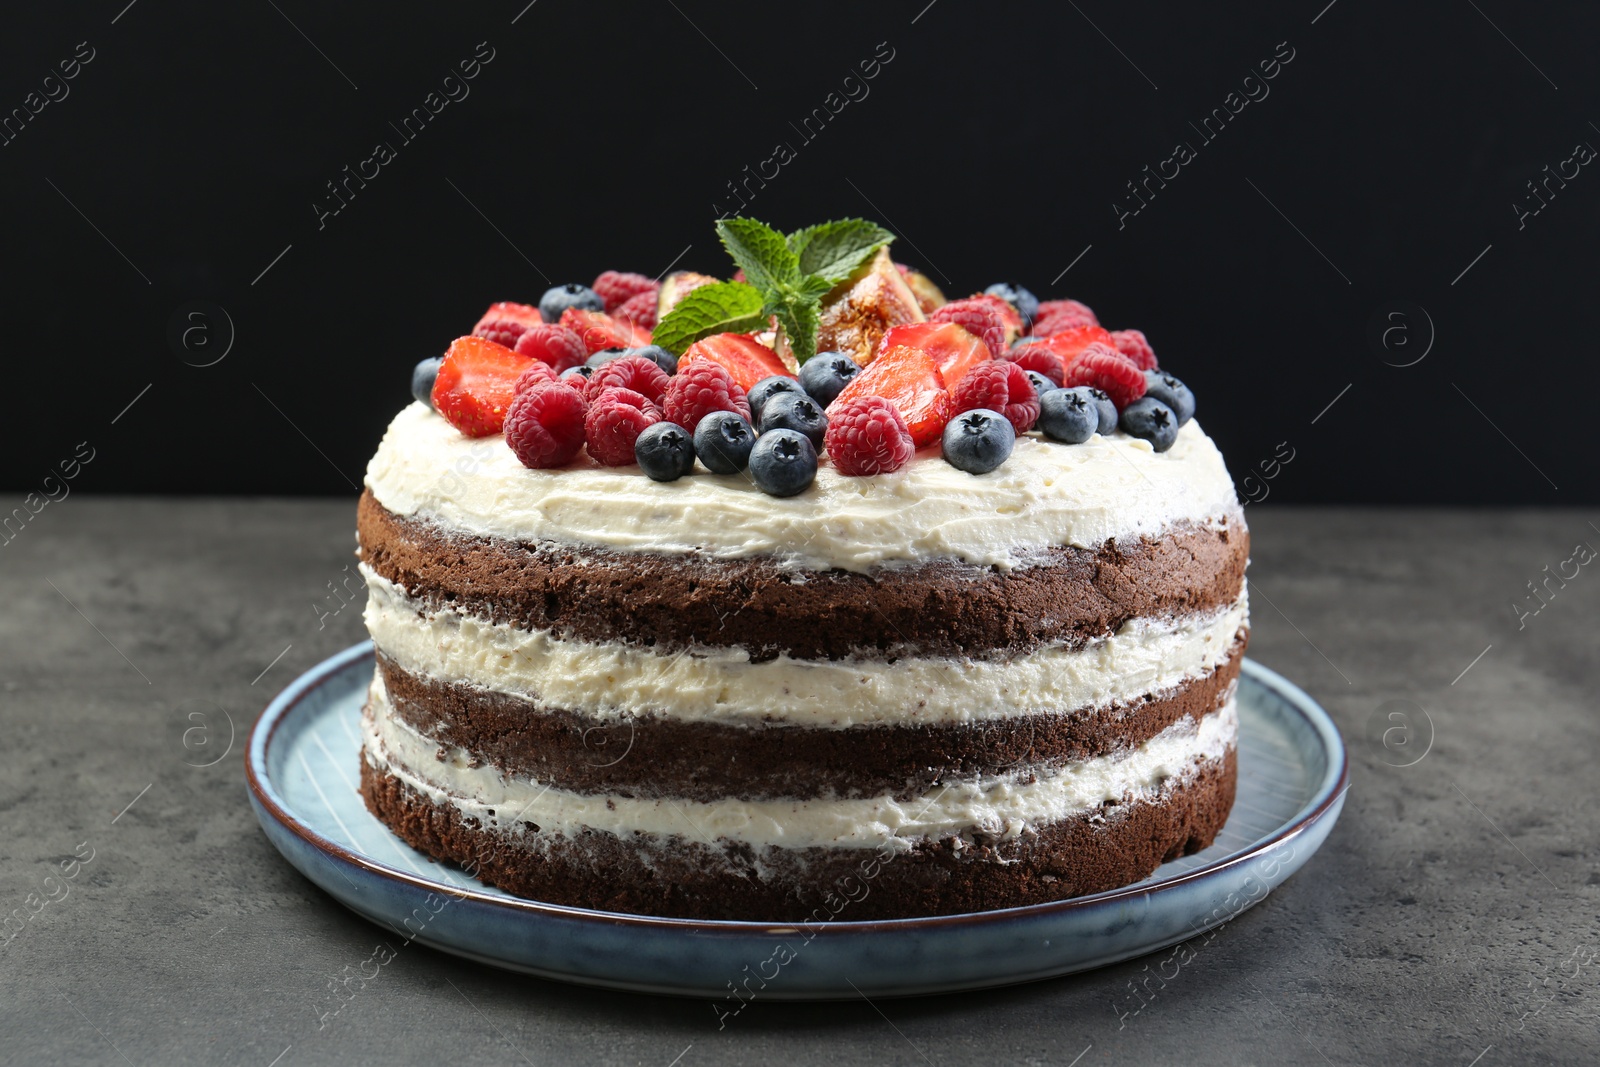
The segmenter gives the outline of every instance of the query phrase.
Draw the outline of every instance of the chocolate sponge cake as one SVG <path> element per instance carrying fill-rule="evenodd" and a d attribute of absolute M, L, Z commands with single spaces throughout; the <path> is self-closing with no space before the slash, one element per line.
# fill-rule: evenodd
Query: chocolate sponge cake
<path fill-rule="evenodd" d="M 890 388 L 834 399 L 809 374 L 790 380 L 788 353 L 725 334 L 694 343 L 675 365 L 666 353 L 636 350 L 618 360 L 589 340 L 611 381 L 599 388 L 549 355 L 570 342 L 553 331 L 640 326 L 586 308 L 493 323 L 514 348 L 467 337 L 390 426 L 367 472 L 357 518 L 377 662 L 363 721 L 361 790 L 369 808 L 409 844 L 519 896 L 578 907 L 662 916 L 786 921 L 879 919 L 990 910 L 1094 893 L 1143 879 L 1164 861 L 1209 845 L 1228 816 L 1236 786 L 1235 690 L 1248 633 L 1245 573 L 1250 540 L 1222 455 L 1192 418 L 1192 396 L 1138 369 L 1142 350 L 1094 326 L 1093 360 L 1078 361 L 1054 336 L 997 354 L 965 315 L 960 329 L 986 376 L 1011 391 L 988 405 L 963 405 L 970 367 L 940 370 L 945 446 L 915 447 L 911 430 L 928 406 L 900 413 L 905 395 Z M 696 440 L 684 397 L 720 396 L 722 428 L 738 420 L 757 447 L 734 473 L 663 472 L 653 449 Z M 769 425 L 759 407 L 809 382 L 829 426 L 816 442 L 764 461 L 757 455 L 772 433 L 807 434 Z M 1088 401 L 1091 430 L 1071 429 L 1082 404 L 1021 373 L 1046 352 Z M 1002 462 L 975 474 L 951 433 L 998 434 Z M 888 330 L 877 358 L 911 360 L 897 352 L 931 334 Z M 1097 420 L 1109 393 L 1122 409 L 1121 426 Z M 637 449 L 638 463 L 617 463 L 617 435 Z M 861 451 L 878 448 L 881 470 L 863 476 Z M 1148 381 L 1142 397 L 1117 396 L 1126 380 Z"/>

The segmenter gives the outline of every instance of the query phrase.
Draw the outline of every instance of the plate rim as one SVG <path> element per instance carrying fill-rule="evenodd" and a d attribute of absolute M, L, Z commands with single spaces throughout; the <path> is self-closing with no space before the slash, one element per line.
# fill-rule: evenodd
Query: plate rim
<path fill-rule="evenodd" d="M 447 893 L 454 899 L 547 919 L 669 931 L 736 936 L 789 934 L 802 923 L 746 920 L 717 920 L 645 915 L 580 908 L 513 896 L 502 896 L 432 880 L 388 866 L 326 837 L 296 817 L 267 774 L 266 756 L 279 728 L 304 698 L 354 662 L 376 654 L 370 638 L 337 652 L 301 673 L 270 700 L 254 723 L 245 752 L 246 784 L 258 811 L 320 853 L 376 877 L 405 884 L 421 891 Z M 1152 883 L 1142 882 L 1084 896 L 1002 909 L 910 918 L 832 921 L 816 925 L 816 936 L 830 939 L 875 932 L 910 933 L 1048 916 L 1169 893 L 1192 882 L 1214 877 L 1301 836 L 1343 798 L 1350 786 L 1348 753 L 1341 734 L 1327 711 L 1301 688 L 1278 673 L 1245 656 L 1240 673 L 1273 690 L 1308 723 L 1328 754 L 1327 769 L 1306 803 L 1272 832 L 1221 858 Z"/>

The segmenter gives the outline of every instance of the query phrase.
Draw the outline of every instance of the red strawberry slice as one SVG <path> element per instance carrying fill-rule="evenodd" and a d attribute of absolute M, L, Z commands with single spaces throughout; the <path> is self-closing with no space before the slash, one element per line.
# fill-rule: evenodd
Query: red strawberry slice
<path fill-rule="evenodd" d="M 964 327 L 953 323 L 924 322 L 897 326 L 888 330 L 880 344 L 879 355 L 900 346 L 918 349 L 929 355 L 938 366 L 942 382 L 948 387 L 952 386 L 974 367 L 991 359 L 990 351 L 982 340 Z"/>
<path fill-rule="evenodd" d="M 532 359 L 482 337 L 468 336 L 455 340 L 444 355 L 431 396 L 435 409 L 463 434 L 470 437 L 481 437 L 501 433 L 506 413 L 515 395 L 515 384 Z"/>
<path fill-rule="evenodd" d="M 705 360 L 721 366 L 741 388 L 748 392 L 756 384 L 765 378 L 773 376 L 795 377 L 774 350 L 755 341 L 747 335 L 724 333 L 705 338 L 689 346 L 679 361 L 680 373 L 684 366 L 697 360 Z"/>
<path fill-rule="evenodd" d="M 507 347 L 513 347 L 528 328 L 543 322 L 542 316 L 536 307 L 514 302 L 499 302 L 491 305 L 471 331 L 472 335 L 483 337 Z"/>
<path fill-rule="evenodd" d="M 876 396 L 890 401 L 905 419 L 914 444 L 920 449 L 938 440 L 952 413 L 952 402 L 935 357 L 920 346 L 889 342 L 897 330 L 915 327 L 900 327 L 891 330 L 878 354 L 868 366 L 847 385 L 830 406 L 830 411 L 857 397 Z M 987 355 L 987 350 L 983 343 L 959 327 L 945 323 L 941 328 L 953 329 L 967 336 Z"/>
<path fill-rule="evenodd" d="M 620 320 L 601 312 L 588 311 L 577 308 L 568 308 L 561 315 L 559 324 L 577 333 L 582 340 L 589 354 L 609 349 L 639 347 L 650 344 L 650 332 L 629 321 Z"/>

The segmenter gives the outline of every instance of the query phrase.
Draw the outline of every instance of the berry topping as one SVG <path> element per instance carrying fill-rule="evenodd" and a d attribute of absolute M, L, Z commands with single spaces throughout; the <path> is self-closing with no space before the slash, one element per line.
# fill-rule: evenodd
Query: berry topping
<path fill-rule="evenodd" d="M 629 350 L 627 354 L 641 356 L 652 361 L 669 376 L 676 373 L 678 362 L 677 358 L 672 353 L 658 345 L 648 344 Z"/>
<path fill-rule="evenodd" d="M 723 367 L 744 391 L 749 391 L 765 378 L 773 376 L 793 377 L 792 373 L 775 351 L 743 334 L 723 333 L 704 338 L 689 346 L 679 361 L 680 368 L 699 361 L 708 361 Z"/>
<path fill-rule="evenodd" d="M 1010 283 L 995 283 L 984 290 L 985 295 L 997 296 L 1015 308 L 1023 323 L 1024 328 L 1029 327 L 1039 313 L 1040 303 L 1034 294 L 1022 286 Z"/>
<path fill-rule="evenodd" d="M 885 336 L 885 344 L 871 364 L 846 387 L 829 407 L 830 419 L 834 408 L 858 397 L 874 396 L 889 400 L 899 411 L 916 446 L 923 447 L 939 439 L 950 414 L 950 398 L 937 364 L 932 356 L 921 348 L 895 342 L 897 333 L 906 327 L 893 329 Z M 960 327 L 948 324 L 932 328 L 965 333 Z M 982 351 L 981 341 L 975 346 Z"/>
<path fill-rule="evenodd" d="M 431 397 L 432 391 L 443 357 L 430 357 L 419 362 L 413 369 L 411 380 L 411 391 L 414 398 L 431 409 L 433 405 Z"/>
<path fill-rule="evenodd" d="M 1134 329 L 1113 331 L 1110 334 L 1113 346 L 1142 370 L 1149 371 L 1157 369 L 1158 363 L 1152 348 L 1142 331 Z"/>
<path fill-rule="evenodd" d="M 606 388 L 620 388 L 641 394 L 653 404 L 659 404 L 670 377 L 653 361 L 641 355 L 627 354 L 599 366 L 589 378 L 585 391 L 586 398 L 593 402 Z"/>
<path fill-rule="evenodd" d="M 587 350 L 578 334 L 563 326 L 541 322 L 526 329 L 516 341 L 515 349 L 518 353 L 543 361 L 558 373 L 583 362 L 587 355 Z"/>
<path fill-rule="evenodd" d="M 1113 340 L 1109 332 L 1098 326 L 1087 325 L 1073 327 L 1056 332 L 1046 337 L 1040 342 L 1062 361 L 1063 367 L 1070 363 L 1075 356 L 1090 345 L 1097 343 L 1114 350 Z"/>
<path fill-rule="evenodd" d="M 593 373 L 594 368 L 584 365 L 578 365 L 561 372 L 557 381 L 568 384 L 578 389 L 581 393 L 587 380 Z"/>
<path fill-rule="evenodd" d="M 1104 436 L 1109 436 L 1118 426 L 1118 413 L 1115 405 L 1108 394 L 1103 389 L 1092 387 L 1078 387 L 1085 389 L 1097 406 L 1099 417 L 1099 424 L 1096 432 Z"/>
<path fill-rule="evenodd" d="M 1113 349 L 1098 343 L 1093 343 L 1074 356 L 1066 366 L 1063 383 L 1067 386 L 1088 385 L 1102 389 L 1120 411 L 1145 394 L 1146 386 L 1144 374 L 1129 360 Z"/>
<path fill-rule="evenodd" d="M 747 398 L 750 407 L 752 424 L 759 424 L 765 407 L 768 402 L 783 393 L 803 393 L 801 383 L 793 378 L 781 375 L 774 375 L 763 379 L 748 391 Z"/>
<path fill-rule="evenodd" d="M 737 413 L 729 411 L 715 411 L 705 416 L 697 425 L 694 435 L 695 452 L 702 463 L 713 473 L 732 474 L 744 470 L 755 442 L 755 434 L 748 422 Z"/>
<path fill-rule="evenodd" d="M 514 394 L 519 395 L 536 384 L 543 382 L 553 383 L 558 381 L 558 376 L 549 365 L 537 360 L 530 360 L 519 375 L 514 384 Z"/>
<path fill-rule="evenodd" d="M 465 436 L 478 437 L 500 433 L 509 407 L 515 395 L 515 382 L 530 360 L 503 346 L 479 337 L 461 337 L 452 343 L 444 356 L 431 392 L 432 406 Z"/>
<path fill-rule="evenodd" d="M 561 314 L 560 324 L 578 334 L 589 354 L 613 348 L 626 348 L 647 345 L 651 342 L 648 331 L 637 328 L 631 323 L 613 318 L 601 312 L 575 308 L 570 308 Z"/>
<path fill-rule="evenodd" d="M 800 385 L 811 397 L 826 408 L 860 371 L 859 366 L 849 357 L 837 352 L 820 352 L 801 366 L 799 376 Z"/>
<path fill-rule="evenodd" d="M 491 305 L 472 330 L 472 335 L 486 338 L 507 347 L 513 347 L 527 329 L 543 322 L 538 309 L 524 304 L 509 302 L 500 302 Z"/>
<path fill-rule="evenodd" d="M 1048 437 L 1070 444 L 1085 442 L 1100 429 L 1100 404 L 1088 387 L 1054 389 L 1042 397 L 1038 426 Z"/>
<path fill-rule="evenodd" d="M 653 330 L 658 323 L 658 295 L 654 292 L 646 292 L 635 295 L 616 307 L 611 313 L 616 319 L 629 321 L 639 329 Z"/>
<path fill-rule="evenodd" d="M 667 482 L 673 481 L 691 472 L 696 458 L 691 435 L 677 424 L 659 420 L 645 428 L 635 440 L 635 460 L 647 476 L 656 481 Z"/>
<path fill-rule="evenodd" d="M 562 467 L 570 463 L 584 444 L 587 406 L 582 396 L 574 389 L 562 384 L 541 383 L 528 389 L 515 398 L 505 419 L 506 441 L 523 465 L 535 469 Z"/>
<path fill-rule="evenodd" d="M 1036 395 L 1042 398 L 1045 393 L 1059 388 L 1057 383 L 1038 371 L 1029 370 L 1024 372 L 1034 388 Z"/>
<path fill-rule="evenodd" d="M 1005 352 L 1008 346 L 1006 324 L 1003 315 L 988 299 L 970 298 L 950 302 L 938 308 L 928 315 L 928 323 L 952 323 L 963 327 L 984 341 L 992 358 Z"/>
<path fill-rule="evenodd" d="M 1170 407 L 1153 397 L 1144 397 L 1133 402 L 1123 409 L 1120 420 L 1122 430 L 1132 436 L 1149 441 L 1155 452 L 1160 453 L 1171 448 L 1177 437 L 1179 426 L 1177 417 Z"/>
<path fill-rule="evenodd" d="M 1146 385 L 1146 395 L 1154 398 L 1167 405 L 1174 412 L 1179 428 L 1192 418 L 1195 412 L 1196 402 L 1192 391 L 1181 381 L 1171 374 L 1147 369 L 1145 373 Z"/>
<path fill-rule="evenodd" d="M 1041 303 L 1035 316 L 1032 330 L 1033 334 L 1043 336 L 1080 326 L 1099 325 L 1098 320 L 1093 311 L 1085 305 L 1075 300 L 1056 300 Z"/>
<path fill-rule="evenodd" d="M 825 437 L 826 451 L 840 473 L 849 476 L 863 476 L 892 472 L 906 465 L 914 455 L 915 447 L 904 417 L 893 403 L 880 396 L 864 394 L 853 397 L 841 396 L 829 409 L 829 426 Z"/>
<path fill-rule="evenodd" d="M 592 291 L 599 296 L 603 303 L 601 310 L 611 313 L 631 298 L 644 294 L 654 297 L 660 289 L 660 284 L 652 279 L 637 273 L 606 270 L 594 280 Z"/>
<path fill-rule="evenodd" d="M 570 308 L 594 312 L 601 312 L 605 310 L 604 300 L 590 288 L 573 283 L 564 285 L 553 287 L 545 292 L 541 298 L 538 309 L 544 321 L 550 323 L 559 322 Z"/>
<path fill-rule="evenodd" d="M 1011 424 L 1016 434 L 1025 433 L 1032 428 L 1040 413 L 1040 400 L 1036 390 L 1028 380 L 1027 374 L 1016 362 L 992 361 L 973 368 L 951 389 L 952 411 L 958 413 L 978 409 L 986 409 L 1002 413 Z"/>
<path fill-rule="evenodd" d="M 784 497 L 796 495 L 811 485 L 815 478 L 818 467 L 817 451 L 813 441 L 803 433 L 789 429 L 775 429 L 762 434 L 753 447 L 749 457 L 749 473 L 758 488 L 770 495 Z"/>
<path fill-rule="evenodd" d="M 810 397 L 802 393 L 780 393 L 767 403 L 759 420 L 759 432 L 764 435 L 774 430 L 781 429 L 793 430 L 806 436 L 817 447 L 824 442 L 828 419 L 821 406 Z"/>
<path fill-rule="evenodd" d="M 720 365 L 704 360 L 680 363 L 680 372 L 671 378 L 664 392 L 662 404 L 666 419 L 681 426 L 698 428 L 700 421 L 714 411 L 731 411 L 748 420 L 750 411 L 745 392 Z"/>
<path fill-rule="evenodd" d="M 658 406 L 645 396 L 631 389 L 611 387 L 602 389 L 592 397 L 584 423 L 589 455 L 604 466 L 623 466 L 635 462 L 635 442 L 645 429 L 661 420 L 661 412 Z M 591 389 L 599 376 L 598 372 L 589 382 Z"/>
<path fill-rule="evenodd" d="M 942 435 L 942 454 L 947 461 L 959 469 L 975 475 L 988 473 L 1001 465 L 1013 450 L 1016 434 L 1010 420 L 998 412 L 980 408 L 964 412 L 951 419 Z"/>
<path fill-rule="evenodd" d="M 1000 315 L 1005 328 L 1005 339 L 1008 346 L 1024 331 L 1024 321 L 1017 308 L 1002 298 L 990 293 L 975 294 L 968 299 L 986 304 L 996 310 Z"/>
<path fill-rule="evenodd" d="M 1047 339 L 1041 338 L 1025 338 L 1006 352 L 1003 358 L 1007 361 L 1015 363 L 1029 373 L 1037 373 L 1059 386 L 1064 374 L 1064 367 L 1060 359 L 1049 346 Z"/>

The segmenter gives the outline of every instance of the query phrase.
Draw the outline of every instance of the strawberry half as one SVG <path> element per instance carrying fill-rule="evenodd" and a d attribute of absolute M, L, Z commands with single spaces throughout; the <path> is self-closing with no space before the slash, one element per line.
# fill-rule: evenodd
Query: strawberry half
<path fill-rule="evenodd" d="M 946 387 L 952 387 L 974 367 L 991 359 L 988 347 L 979 337 L 958 324 L 926 322 L 897 326 L 888 330 L 880 344 L 879 356 L 896 347 L 908 347 L 921 350 L 933 359 L 939 369 L 941 380 Z"/>
<path fill-rule="evenodd" d="M 602 312 L 587 311 L 577 308 L 568 308 L 561 315 L 559 324 L 577 333 L 582 340 L 588 353 L 593 354 L 607 349 L 641 347 L 650 343 L 650 331 L 640 328 L 630 321 L 616 319 Z"/>
<path fill-rule="evenodd" d="M 515 382 L 532 360 L 501 345 L 478 336 L 465 336 L 453 341 L 444 356 L 431 395 L 434 408 L 463 434 L 469 437 L 481 437 L 501 433 L 508 408 L 515 397 Z"/>
<path fill-rule="evenodd" d="M 680 373 L 684 366 L 697 360 L 704 360 L 722 366 L 742 389 L 748 391 L 761 380 L 771 376 L 795 377 L 775 351 L 743 334 L 723 333 L 705 338 L 689 346 L 679 361 Z"/>
<path fill-rule="evenodd" d="M 499 302 L 490 305 L 471 331 L 472 335 L 486 338 L 506 347 L 513 347 L 528 328 L 543 322 L 542 316 L 536 307 L 514 302 Z"/>
<path fill-rule="evenodd" d="M 846 386 L 829 407 L 830 412 L 857 397 L 878 396 L 891 402 L 904 418 L 914 444 L 920 449 L 938 440 L 951 416 L 952 401 L 936 358 L 921 346 L 893 342 L 892 337 L 901 329 L 915 329 L 929 324 L 912 324 L 890 330 L 873 361 Z M 987 356 L 987 347 L 963 329 L 949 323 L 937 328 L 954 330 L 967 336 Z"/>

